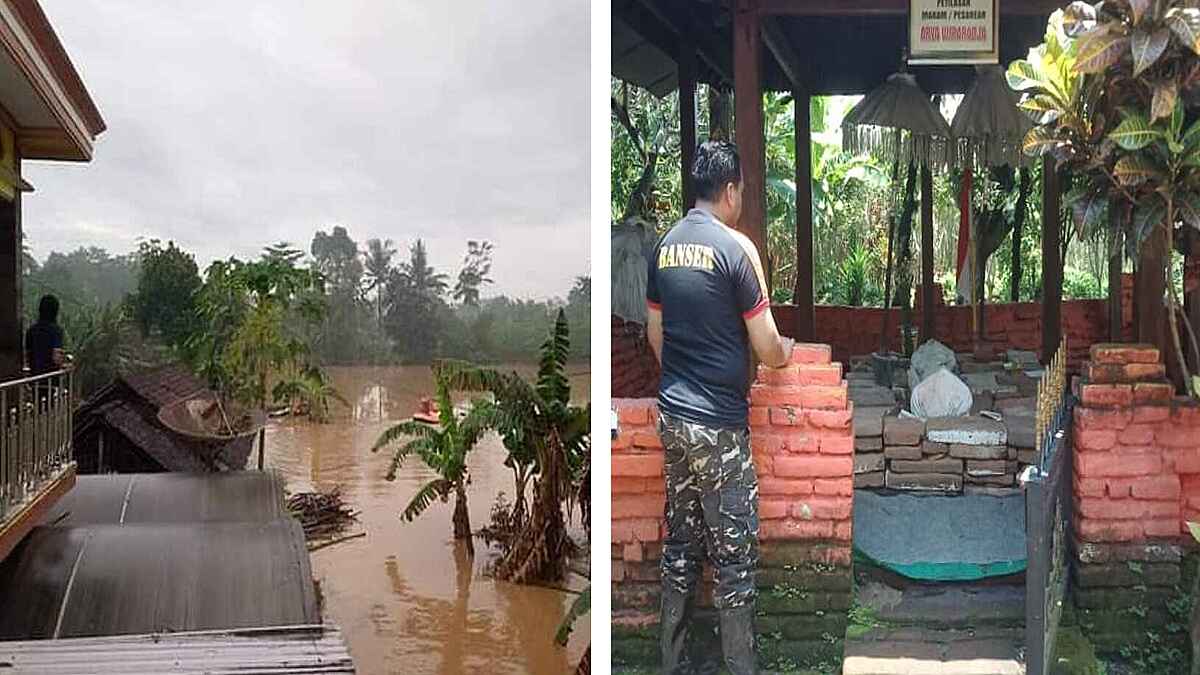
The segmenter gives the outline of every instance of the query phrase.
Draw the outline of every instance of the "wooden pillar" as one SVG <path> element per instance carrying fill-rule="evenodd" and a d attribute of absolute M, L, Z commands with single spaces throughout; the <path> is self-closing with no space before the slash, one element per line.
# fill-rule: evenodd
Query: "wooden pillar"
<path fill-rule="evenodd" d="M 1123 338 L 1122 286 L 1123 233 L 1119 230 L 1121 205 L 1114 202 L 1110 204 L 1109 213 L 1110 234 L 1112 238 L 1108 263 L 1108 299 L 1107 303 L 1109 330 L 1109 340 L 1113 342 L 1120 342 Z"/>
<path fill-rule="evenodd" d="M 691 173 L 692 164 L 696 147 L 695 94 L 696 51 L 689 32 L 685 30 L 679 41 L 678 70 L 680 132 L 680 144 L 683 212 L 685 213 L 694 205 L 695 196 Z"/>
<path fill-rule="evenodd" d="M 933 233 L 933 193 L 931 168 L 924 165 L 921 169 L 921 246 L 922 310 L 921 343 L 935 338 L 934 274 L 933 257 L 934 242 Z"/>
<path fill-rule="evenodd" d="M 767 283 L 771 283 L 765 236 L 766 201 L 765 188 L 765 147 L 761 81 L 761 42 L 760 21 L 756 0 L 736 0 L 733 29 L 733 47 L 735 102 L 735 139 L 740 157 L 744 184 L 742 213 L 737 228 L 749 237 L 756 247 L 768 274 Z"/>
<path fill-rule="evenodd" d="M 21 195 L 19 190 L 11 202 L 0 198 L 0 377 L 7 379 L 19 378 L 22 374 L 23 362 L 23 345 L 22 268 L 23 253 L 21 219 Z"/>
<path fill-rule="evenodd" d="M 1043 224 L 1042 259 L 1043 292 L 1042 305 L 1042 361 L 1047 363 L 1057 349 L 1061 338 L 1061 307 L 1063 276 L 1061 264 L 1061 236 L 1059 183 L 1054 159 L 1048 155 L 1043 157 L 1043 186 L 1042 219 Z"/>
<path fill-rule="evenodd" d="M 795 164 L 796 262 L 796 277 L 793 301 L 796 306 L 796 323 L 793 336 L 797 340 L 811 342 L 815 341 L 815 325 L 813 259 L 812 188 L 811 179 L 811 139 L 810 96 L 798 88 L 794 88 Z"/>

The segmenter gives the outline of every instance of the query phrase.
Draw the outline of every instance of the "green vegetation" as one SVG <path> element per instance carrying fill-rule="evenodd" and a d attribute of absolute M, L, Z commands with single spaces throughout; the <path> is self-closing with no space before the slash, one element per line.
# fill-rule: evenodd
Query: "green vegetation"
<path fill-rule="evenodd" d="M 1027 155 L 1052 155 L 1071 186 L 1065 198 L 1080 232 L 1111 241 L 1116 254 L 1123 238 L 1125 255 L 1131 260 L 1147 249 L 1164 257 L 1171 342 L 1179 364 L 1185 363 L 1179 330 L 1180 294 L 1174 271 L 1177 246 L 1185 245 L 1188 226 L 1200 229 L 1200 120 L 1196 120 L 1200 73 L 1194 66 L 1200 50 L 1200 11 L 1188 0 L 1138 1 L 1127 3 L 1074 3 L 1052 15 L 1042 44 L 1030 50 L 1028 58 L 1009 65 L 1009 85 L 1025 94 L 1022 107 L 1037 117 L 1038 124 L 1025 137 L 1024 148 Z M 1182 321 L 1194 355 L 1200 356 L 1200 344 L 1187 320 Z"/>
<path fill-rule="evenodd" d="M 899 216 L 907 190 L 907 173 L 869 156 L 849 154 L 841 149 L 840 122 L 857 97 L 835 96 L 810 99 L 812 159 L 814 297 L 818 303 L 883 306 L 890 216 Z M 660 98 L 614 78 L 611 82 L 611 216 L 615 225 L 634 217 L 651 223 L 661 233 L 682 215 L 677 94 Z M 1041 298 L 1041 169 L 1036 165 L 1017 174 L 1004 171 L 974 176 L 975 220 L 994 224 L 986 229 L 985 296 L 988 302 L 1031 301 Z M 795 284 L 794 102 L 788 94 L 767 92 L 763 99 L 767 168 L 767 250 L 764 254 L 773 302 L 791 301 Z M 1107 289 L 1107 239 L 1088 230 L 1081 231 L 1066 219 L 1060 258 L 1066 262 L 1064 298 L 1103 297 Z M 948 302 L 954 302 L 959 211 L 957 199 L 960 172 L 934 173 L 934 274 Z M 911 293 L 914 266 L 921 257 L 919 236 L 907 237 L 900 226 L 893 254 L 901 261 L 892 284 Z M 697 91 L 697 137 L 702 140 L 724 131 L 710 120 L 713 100 L 731 98 L 704 84 Z M 1015 295 L 1012 282 L 1014 230 L 1020 237 L 1015 252 L 1021 275 Z M 951 119 L 959 98 L 943 97 L 942 112 Z"/>
<path fill-rule="evenodd" d="M 331 365 L 425 363 L 442 358 L 470 358 L 478 363 L 527 362 L 536 358 L 544 327 L 562 309 L 577 337 L 568 357 L 573 361 L 586 359 L 590 352 L 590 277 L 579 277 L 564 298 L 539 301 L 481 294 L 491 282 L 493 243 L 470 240 L 452 289 L 447 273 L 431 267 L 424 242 L 415 241 L 402 261 L 392 240 L 369 239 L 362 248 L 341 226 L 315 232 L 308 254 L 285 243 L 269 247 L 255 260 L 219 260 L 201 272 L 194 255 L 172 242 L 144 241 L 135 252 L 117 257 L 100 248 L 81 248 L 68 254 L 53 252 L 41 264 L 26 251 L 24 258 L 23 300 L 28 321 L 32 321 L 40 295 L 52 293 L 60 297 L 67 350 L 75 356 L 80 394 L 85 396 L 117 375 L 173 361 L 185 361 L 216 386 L 253 404 L 296 404 L 317 421 L 328 417 L 330 407 L 341 400 L 320 368 Z"/>
<path fill-rule="evenodd" d="M 456 415 L 450 392 L 449 377 L 439 374 L 437 378 L 437 401 L 439 422 L 436 426 L 408 419 L 388 429 L 378 439 L 371 450 L 377 451 L 405 438 L 410 439 L 393 452 L 386 479 L 394 480 L 405 459 L 411 455 L 418 457 L 439 476 L 430 481 L 418 490 L 400 516 L 410 522 L 420 515 L 437 499 L 444 501 L 453 493 L 455 500 L 453 523 L 454 539 L 464 541 L 469 549 L 473 549 L 471 529 L 467 504 L 466 486 L 468 482 L 467 455 L 487 430 L 492 408 L 491 404 L 485 401 L 476 401 L 461 421 Z"/>

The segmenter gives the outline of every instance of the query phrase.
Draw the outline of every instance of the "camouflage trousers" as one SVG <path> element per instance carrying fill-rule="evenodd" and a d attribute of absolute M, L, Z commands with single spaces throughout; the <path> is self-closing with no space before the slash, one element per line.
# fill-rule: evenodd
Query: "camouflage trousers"
<path fill-rule="evenodd" d="M 713 566 L 715 574 L 714 606 L 719 610 L 752 606 L 755 598 L 754 572 L 758 556 L 758 482 L 751 454 L 748 429 L 720 429 L 687 422 L 660 412 L 658 430 L 665 449 L 666 530 L 661 559 L 661 572 L 664 589 L 688 595 L 696 588 L 705 555 Z"/>

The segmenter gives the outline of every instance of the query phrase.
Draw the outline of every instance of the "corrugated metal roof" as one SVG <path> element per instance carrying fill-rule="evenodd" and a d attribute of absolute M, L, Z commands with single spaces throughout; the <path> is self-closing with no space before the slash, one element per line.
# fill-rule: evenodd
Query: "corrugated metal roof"
<path fill-rule="evenodd" d="M 237 674 L 256 673 L 284 674 L 299 673 L 354 673 L 354 667 L 340 630 L 333 625 L 299 625 L 287 627 L 174 633 L 160 633 L 110 637 L 0 642 L 0 668 L 16 673 L 43 673 L 47 675 L 177 673 Z"/>
<path fill-rule="evenodd" d="M 214 522 L 266 522 L 287 517 L 282 479 L 274 473 L 246 471 L 242 472 L 208 473 L 110 474 L 78 476 L 73 488 L 53 506 L 41 524 L 60 527 L 99 524 L 187 523 Z"/>
<path fill-rule="evenodd" d="M 22 640 L 150 633 L 163 630 L 188 631 L 320 623 L 321 619 L 304 534 L 298 522 L 285 518 L 263 523 L 243 522 L 104 524 L 61 527 L 37 526 L 0 566 L 0 639 Z"/>

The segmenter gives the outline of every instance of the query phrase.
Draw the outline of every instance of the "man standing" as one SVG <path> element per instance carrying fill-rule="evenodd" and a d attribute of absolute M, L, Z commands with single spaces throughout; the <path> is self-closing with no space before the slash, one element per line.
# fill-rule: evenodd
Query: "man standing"
<path fill-rule="evenodd" d="M 738 154 L 732 143 L 717 141 L 700 145 L 690 172 L 697 195 L 697 205 L 661 238 L 649 263 L 647 285 L 648 337 L 661 366 L 658 428 L 665 450 L 666 514 L 667 532 L 660 561 L 663 581 L 661 615 L 663 672 L 669 674 L 692 672 L 685 645 L 704 554 L 715 568 L 714 604 L 718 611 L 724 663 L 733 675 L 757 673 L 753 625 L 755 591 L 753 575 L 758 553 L 757 479 L 751 456 L 748 425 L 748 393 L 755 371 L 753 355 L 773 368 L 787 364 L 793 341 L 779 336 L 770 308 L 769 294 L 758 251 L 746 236 L 730 227 L 740 218 L 743 186 Z"/>

